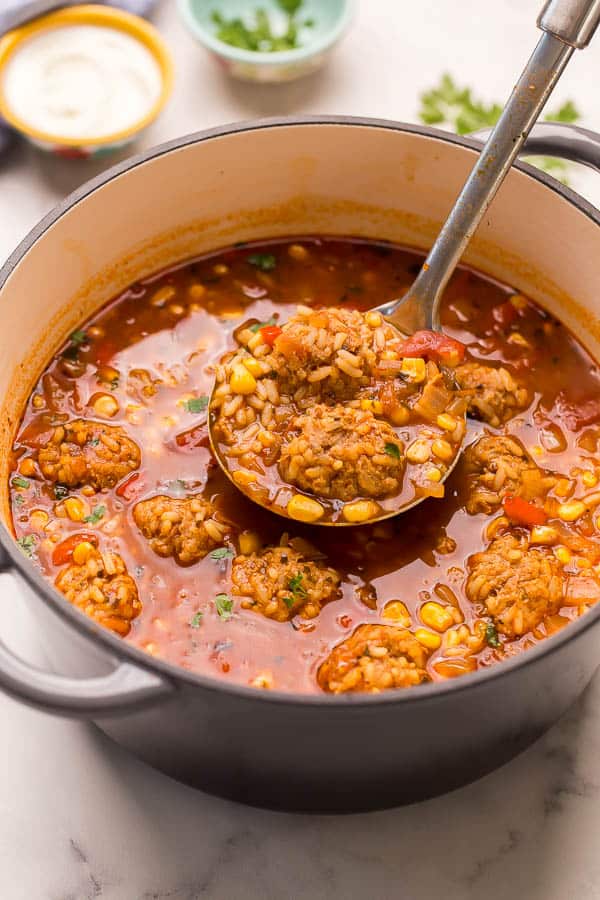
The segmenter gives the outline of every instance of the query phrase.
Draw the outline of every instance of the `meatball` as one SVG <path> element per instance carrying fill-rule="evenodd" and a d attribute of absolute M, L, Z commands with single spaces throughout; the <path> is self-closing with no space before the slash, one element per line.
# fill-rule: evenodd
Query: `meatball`
<path fill-rule="evenodd" d="M 290 438 L 282 446 L 278 470 L 283 480 L 318 496 L 348 501 L 359 497 L 380 498 L 400 491 L 405 461 L 402 443 L 390 425 L 375 418 L 372 412 L 338 405 L 333 407 L 318 404 L 307 414 L 294 417 L 290 423 Z"/>
<path fill-rule="evenodd" d="M 233 562 L 231 577 L 233 593 L 244 598 L 241 606 L 281 622 L 289 620 L 297 615 L 307 619 L 316 617 L 324 604 L 339 598 L 341 578 L 337 571 L 324 565 L 322 561 L 311 561 L 290 546 L 279 546 L 265 549 L 259 553 L 237 556 Z"/>
<path fill-rule="evenodd" d="M 217 518 L 214 506 L 208 501 L 199 496 L 193 496 L 181 499 L 163 495 L 159 495 L 137 503 L 133 511 L 134 521 L 141 532 L 148 541 L 152 550 L 160 557 L 172 557 L 181 565 L 190 565 L 197 562 L 213 549 L 222 544 L 229 529 L 228 525 Z"/>
<path fill-rule="evenodd" d="M 564 580 L 562 567 L 552 550 L 546 547 L 530 547 L 525 536 L 507 532 L 493 540 L 485 551 L 474 554 L 468 561 L 469 576 L 466 585 L 467 598 L 474 604 L 483 604 L 487 613 L 491 616 L 498 631 L 510 638 L 518 637 L 536 628 L 546 616 L 556 614 L 563 603 L 564 589 Z"/>
<path fill-rule="evenodd" d="M 529 456 L 521 443 L 512 436 L 485 435 L 466 449 L 464 456 L 464 467 L 468 478 L 469 490 L 466 506 L 467 511 L 472 514 L 482 512 L 488 514 L 495 511 L 500 505 L 504 496 L 513 494 L 529 501 L 543 498 L 557 481 L 553 475 L 539 468 Z"/>
<path fill-rule="evenodd" d="M 55 581 L 56 586 L 66 599 L 99 623 L 122 636 L 126 636 L 130 629 L 132 620 L 140 614 L 142 607 L 135 581 L 128 573 L 124 561 L 118 553 L 93 551 L 83 565 L 71 564 L 61 571 Z"/>
<path fill-rule="evenodd" d="M 134 441 L 128 437 L 120 426 L 112 426 L 82 419 L 76 420 L 57 426 L 49 444 L 39 450 L 38 461 L 43 476 L 50 481 L 60 483 L 72 488 L 88 484 L 97 490 L 114 487 L 119 481 L 139 467 L 141 460 L 140 449 Z"/>
<path fill-rule="evenodd" d="M 386 689 L 411 687 L 430 680 L 426 670 L 428 652 L 408 630 L 397 626 L 364 624 L 355 629 L 351 636 L 335 647 L 320 667 L 318 673 L 318 683 L 323 690 L 334 693 L 353 692 L 378 692 Z"/>
<path fill-rule="evenodd" d="M 518 383 L 505 367 L 493 367 L 470 361 L 456 368 L 454 374 L 459 387 L 468 393 L 468 413 L 474 418 L 481 420 L 494 427 L 498 427 L 510 419 L 519 411 L 527 407 L 530 401 L 527 389 Z"/>

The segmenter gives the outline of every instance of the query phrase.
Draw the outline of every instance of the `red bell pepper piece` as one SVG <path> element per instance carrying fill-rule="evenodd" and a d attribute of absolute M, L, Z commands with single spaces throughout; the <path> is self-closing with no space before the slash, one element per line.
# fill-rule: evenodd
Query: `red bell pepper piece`
<path fill-rule="evenodd" d="M 92 543 L 95 547 L 97 544 L 97 536 L 89 532 L 80 532 L 70 536 L 57 545 L 54 549 L 52 556 L 52 563 L 56 566 L 64 565 L 72 560 L 73 550 L 80 543 L 86 541 Z"/>
<path fill-rule="evenodd" d="M 429 330 L 421 330 L 416 332 L 400 345 L 398 352 L 405 358 L 422 358 L 450 365 L 456 365 L 464 360 L 465 352 L 465 346 L 460 342 L 446 335 Z"/>
<path fill-rule="evenodd" d="M 507 494 L 503 500 L 503 507 L 507 517 L 516 523 L 530 527 L 538 525 L 543 525 L 547 522 L 548 517 L 544 510 L 537 506 L 515 495 Z"/>

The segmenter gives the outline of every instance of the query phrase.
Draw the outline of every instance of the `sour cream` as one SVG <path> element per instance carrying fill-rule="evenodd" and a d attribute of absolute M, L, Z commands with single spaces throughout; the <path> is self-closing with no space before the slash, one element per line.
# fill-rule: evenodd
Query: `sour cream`
<path fill-rule="evenodd" d="M 69 25 L 50 29 L 35 35 L 18 47 L 5 66 L 1 86 L 6 104 L 25 125 L 45 135 L 70 139 L 101 139 L 132 128 L 149 114 L 160 97 L 162 86 L 161 70 L 153 55 L 140 41 L 119 29 L 94 25 Z"/>

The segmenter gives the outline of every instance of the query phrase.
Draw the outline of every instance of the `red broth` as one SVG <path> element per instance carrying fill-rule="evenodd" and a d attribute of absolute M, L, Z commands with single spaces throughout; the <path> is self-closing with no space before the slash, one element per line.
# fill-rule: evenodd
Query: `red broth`
<path fill-rule="evenodd" d="M 72 548 L 56 552 L 70 536 L 119 553 L 136 584 L 142 607 L 125 640 L 174 665 L 228 681 L 298 692 L 318 692 L 317 671 L 329 652 L 362 624 L 394 623 L 392 600 L 405 605 L 413 634 L 431 634 L 427 673 L 434 682 L 493 664 L 538 642 L 582 613 L 596 600 L 594 590 L 560 608 L 534 629 L 509 640 L 490 639 L 469 649 L 468 636 L 477 623 L 491 624 L 486 610 L 469 602 L 465 593 L 468 557 L 486 547 L 502 513 L 469 515 L 464 508 L 468 483 L 461 463 L 447 482 L 445 498 L 428 500 L 406 515 L 378 524 L 338 530 L 301 525 L 262 511 L 239 493 L 216 466 L 207 439 L 206 406 L 217 361 L 233 344 L 233 332 L 245 319 L 286 319 L 299 303 L 311 306 L 337 305 L 365 310 L 402 294 L 415 276 L 423 259 L 413 251 L 383 243 L 313 238 L 236 247 L 194 260 L 131 286 L 86 323 L 48 364 L 29 400 L 15 441 L 11 491 L 14 530 L 22 548 L 52 583 L 71 558 Z M 459 269 L 446 290 L 442 319 L 447 333 L 465 344 L 472 358 L 504 364 L 530 391 L 531 403 L 498 430 L 469 419 L 466 444 L 484 432 L 506 432 L 520 439 L 537 464 L 561 475 L 549 498 L 564 539 L 552 550 L 562 556 L 568 578 L 584 571 L 596 581 L 598 528 L 593 497 L 600 474 L 597 457 L 600 428 L 600 384 L 597 366 L 566 328 L 524 297 L 466 268 Z M 238 553 L 240 533 L 249 533 L 258 544 L 279 544 L 283 534 L 308 539 L 341 575 L 341 597 L 326 604 L 315 618 L 280 622 L 243 607 L 231 589 L 232 554 Z M 121 427 L 141 449 L 141 466 L 113 488 L 60 490 L 41 476 L 37 456 L 59 424 L 82 418 Z M 135 503 L 159 493 L 182 498 L 194 493 L 210 499 L 235 528 L 228 553 L 186 566 L 155 554 L 133 520 Z M 420 615 L 428 600 L 452 610 L 454 631 L 463 628 L 460 651 L 453 653 L 442 632 L 427 627 Z M 584 515 L 562 521 L 556 510 L 570 500 L 591 498 Z M 69 497 L 81 500 L 83 516 L 72 519 L 64 507 Z M 274 265 L 257 265 L 261 254 L 273 257 Z M 145 380 L 132 382 L 131 370 L 143 370 Z M 221 594 L 228 595 L 225 606 L 214 601 Z"/>

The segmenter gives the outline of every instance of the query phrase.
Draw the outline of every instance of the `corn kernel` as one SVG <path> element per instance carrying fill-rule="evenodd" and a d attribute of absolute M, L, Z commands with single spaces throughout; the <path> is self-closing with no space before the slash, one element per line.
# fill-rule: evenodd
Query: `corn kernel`
<path fill-rule="evenodd" d="M 324 515 L 325 509 L 318 501 L 300 494 L 297 494 L 292 497 L 287 506 L 287 512 L 290 517 L 297 520 L 310 523 L 318 520 Z"/>
<path fill-rule="evenodd" d="M 68 517 L 73 521 L 82 521 L 87 514 L 86 504 L 79 498 L 75 497 L 69 497 L 64 500 L 64 508 Z"/>
<path fill-rule="evenodd" d="M 396 360 L 399 358 L 399 354 L 395 351 L 389 350 L 384 350 L 381 354 L 381 359 L 386 360 Z"/>
<path fill-rule="evenodd" d="M 595 487 L 598 483 L 598 479 L 595 473 L 591 471 L 587 470 L 582 474 L 582 481 L 585 487 Z"/>
<path fill-rule="evenodd" d="M 36 409 L 40 409 L 44 407 L 45 403 L 44 398 L 40 395 L 35 394 L 32 399 L 32 404 Z"/>
<path fill-rule="evenodd" d="M 105 336 L 105 331 L 103 327 L 96 325 L 92 325 L 86 329 L 88 337 L 95 340 L 100 339 Z"/>
<path fill-rule="evenodd" d="M 78 544 L 74 547 L 72 556 L 73 562 L 77 565 L 85 565 L 93 554 L 95 553 L 95 547 L 91 542 L 83 541 Z"/>
<path fill-rule="evenodd" d="M 251 686 L 258 688 L 265 689 L 270 689 L 274 687 L 275 682 L 273 676 L 270 672 L 267 671 L 260 673 L 253 679 L 249 682 Z"/>
<path fill-rule="evenodd" d="M 220 263 L 213 266 L 213 271 L 216 275 L 221 276 L 225 275 L 229 272 L 229 268 L 226 264 Z"/>
<path fill-rule="evenodd" d="M 454 624 L 454 619 L 450 611 L 440 604 L 433 601 L 427 601 L 421 608 L 419 612 L 420 617 L 424 624 L 436 631 L 442 632 L 447 630 L 450 626 Z"/>
<path fill-rule="evenodd" d="M 106 394 L 99 394 L 93 402 L 93 407 L 95 414 L 103 418 L 112 418 L 119 410 L 119 404 L 114 396 Z"/>
<path fill-rule="evenodd" d="M 256 473 L 243 469 L 239 469 L 233 472 L 232 477 L 237 485 L 244 487 L 256 482 L 258 477 Z"/>
<path fill-rule="evenodd" d="M 573 487 L 572 483 L 569 479 L 565 478 L 561 478 L 556 484 L 554 488 L 554 493 L 559 497 L 563 498 L 567 496 L 571 491 Z"/>
<path fill-rule="evenodd" d="M 373 409 L 373 401 L 370 399 L 366 398 L 362 398 L 360 402 L 361 408 L 363 410 L 368 411 L 372 411 Z"/>
<path fill-rule="evenodd" d="M 171 314 L 179 316 L 183 315 L 185 312 L 185 307 L 182 305 L 177 303 L 173 303 L 169 305 L 168 309 Z"/>
<path fill-rule="evenodd" d="M 508 338 L 508 342 L 522 347 L 526 349 L 531 349 L 531 345 L 529 341 L 519 332 L 512 332 Z"/>
<path fill-rule="evenodd" d="M 29 457 L 26 457 L 19 462 L 18 469 L 20 474 L 26 477 L 31 477 L 35 476 L 36 472 L 36 468 L 34 460 Z"/>
<path fill-rule="evenodd" d="M 343 508 L 342 513 L 345 520 L 349 522 L 356 523 L 364 522 L 377 516 L 380 511 L 378 504 L 373 501 L 367 500 L 360 500 L 345 504 Z"/>
<path fill-rule="evenodd" d="M 424 381 L 426 377 L 426 365 L 425 360 L 418 358 L 404 358 L 401 367 L 401 372 L 409 377 L 414 383 L 420 383 Z"/>
<path fill-rule="evenodd" d="M 440 482 L 442 477 L 442 473 L 439 469 L 435 467 L 430 467 L 425 473 L 425 477 L 430 481 L 436 483 Z"/>
<path fill-rule="evenodd" d="M 510 302 L 516 310 L 522 310 L 526 309 L 528 305 L 528 301 L 523 295 L 519 294 L 515 294 L 510 297 Z"/>
<path fill-rule="evenodd" d="M 416 464 L 426 462 L 430 457 L 430 446 L 425 440 L 417 439 L 406 449 L 406 457 L 409 462 Z"/>
<path fill-rule="evenodd" d="M 303 261 L 307 260 L 309 256 L 309 252 L 303 245 L 299 244 L 291 244 L 288 248 L 288 255 L 293 259 L 297 261 Z"/>
<path fill-rule="evenodd" d="M 554 554 L 559 561 L 563 564 L 569 563 L 571 559 L 571 554 L 567 547 L 558 547 L 554 549 Z"/>
<path fill-rule="evenodd" d="M 256 532 L 250 531 L 245 531 L 240 534 L 239 539 L 239 545 L 240 553 L 244 555 L 249 555 L 258 552 L 261 547 L 261 541 L 259 536 Z"/>
<path fill-rule="evenodd" d="M 49 519 L 48 513 L 44 510 L 37 509 L 32 511 L 29 517 L 29 522 L 32 528 L 36 530 L 43 530 L 48 523 Z"/>
<path fill-rule="evenodd" d="M 531 529 L 530 538 L 530 542 L 536 544 L 551 545 L 558 542 L 559 538 L 558 530 L 551 526 L 535 526 Z"/>
<path fill-rule="evenodd" d="M 150 300 L 150 305 L 157 307 L 162 307 L 172 299 L 173 299 L 176 294 L 175 288 L 171 285 L 164 285 L 153 294 Z"/>
<path fill-rule="evenodd" d="M 408 423 L 410 416 L 410 411 L 405 405 L 399 405 L 393 409 L 389 416 L 390 421 L 397 426 L 402 426 Z"/>
<path fill-rule="evenodd" d="M 588 569 L 592 567 L 590 560 L 584 557 L 576 557 L 574 561 L 576 566 L 581 569 Z"/>
<path fill-rule="evenodd" d="M 394 600 L 387 603 L 383 611 L 384 618 L 391 620 L 406 628 L 410 627 L 411 621 L 410 614 L 405 604 L 402 601 Z"/>
<path fill-rule="evenodd" d="M 382 324 L 382 317 L 380 313 L 374 311 L 370 311 L 365 314 L 365 321 L 368 326 L 372 328 L 379 328 Z"/>
<path fill-rule="evenodd" d="M 457 419 L 453 416 L 447 413 L 443 413 L 438 415 L 436 421 L 438 426 L 444 430 L 449 432 L 453 432 L 458 424 Z"/>
<path fill-rule="evenodd" d="M 435 650 L 439 648 L 442 640 L 440 636 L 424 628 L 417 628 L 414 633 L 415 638 L 425 647 L 431 650 Z"/>
<path fill-rule="evenodd" d="M 244 357 L 243 364 L 253 377 L 257 377 L 263 374 L 263 369 L 260 363 L 256 358 L 252 356 Z"/>
<path fill-rule="evenodd" d="M 383 413 L 383 405 L 381 401 L 379 400 L 373 400 L 373 412 L 377 415 L 382 415 Z"/>
<path fill-rule="evenodd" d="M 454 451 L 450 443 L 442 439 L 435 439 L 432 444 L 432 451 L 435 456 L 444 461 L 448 461 L 452 459 Z"/>
<path fill-rule="evenodd" d="M 192 299 L 197 300 L 203 297 L 206 292 L 206 288 L 203 284 L 199 283 L 192 283 L 188 288 L 188 294 Z"/>
<path fill-rule="evenodd" d="M 98 379 L 103 382 L 110 384 L 116 382 L 120 379 L 120 371 L 113 366 L 105 365 L 101 365 L 97 370 L 96 374 Z"/>
<path fill-rule="evenodd" d="M 256 389 L 257 381 L 244 365 L 238 364 L 233 367 L 229 383 L 231 388 L 234 393 L 244 395 L 251 395 Z"/>
<path fill-rule="evenodd" d="M 578 500 L 574 500 L 558 505 L 557 514 L 561 520 L 571 522 L 576 520 L 582 516 L 587 510 L 586 504 Z"/>

